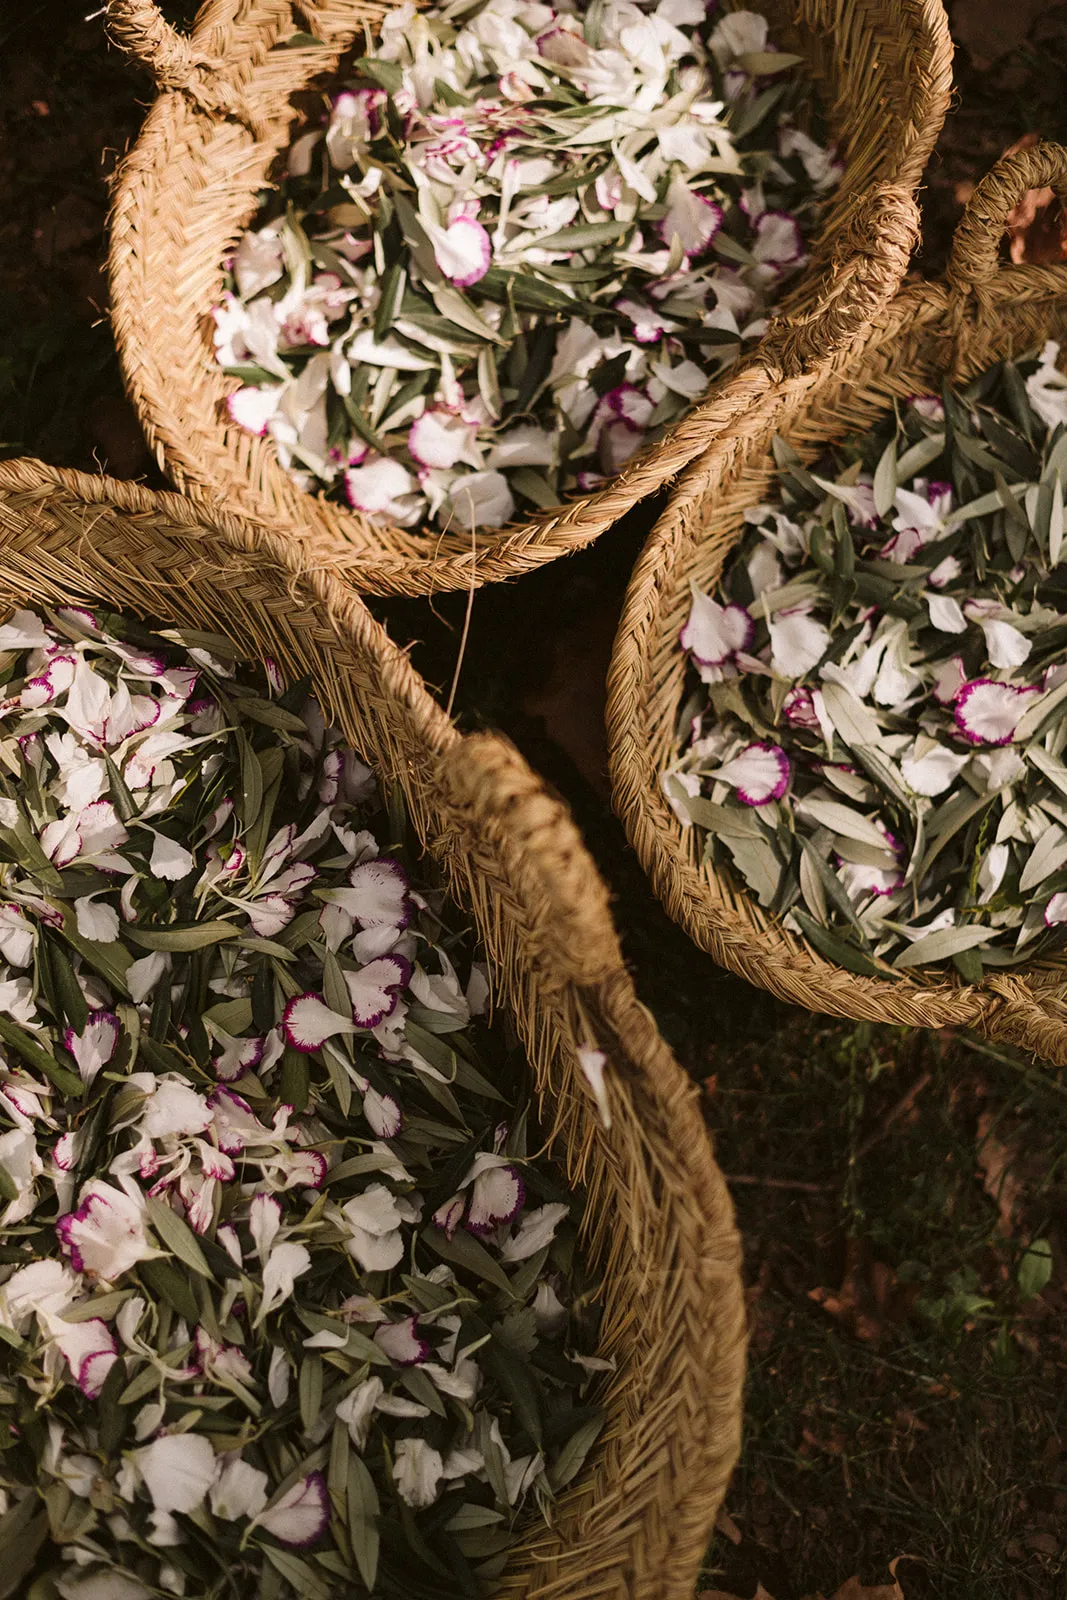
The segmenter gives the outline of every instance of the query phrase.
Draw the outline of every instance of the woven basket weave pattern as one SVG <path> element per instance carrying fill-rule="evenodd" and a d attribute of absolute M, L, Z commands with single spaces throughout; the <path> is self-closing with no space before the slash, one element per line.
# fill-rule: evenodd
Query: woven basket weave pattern
<path fill-rule="evenodd" d="M 1000 267 L 997 254 L 1006 215 L 1025 190 L 1050 185 L 1067 195 L 1067 150 L 1044 145 L 1003 161 L 978 187 L 958 234 L 947 282 L 909 286 L 879 320 L 860 356 L 797 379 L 687 471 L 635 567 L 615 644 L 610 681 L 608 714 L 613 796 L 627 832 L 668 911 L 715 960 L 786 1000 L 833 1015 L 923 1026 L 967 1026 L 1067 1065 L 1067 956 L 1039 963 L 1024 973 L 988 975 L 980 985 L 966 985 L 950 971 L 922 970 L 897 982 L 855 975 L 832 964 L 773 922 L 728 871 L 702 862 L 703 835 L 681 825 L 664 798 L 660 777 L 677 752 L 676 730 L 689 670 L 678 639 L 691 605 L 690 582 L 710 591 L 743 531 L 743 511 L 767 498 L 778 476 L 770 445 L 777 430 L 810 462 L 832 442 L 865 433 L 895 400 L 938 390 L 946 371 L 963 381 L 1002 358 L 1037 348 L 1049 337 L 1067 339 L 1067 267 Z"/>
<path fill-rule="evenodd" d="M 151 0 L 109 0 L 112 37 L 152 67 L 163 90 L 117 178 L 110 257 L 112 317 L 127 384 L 159 462 L 178 486 L 202 491 L 309 544 L 317 562 L 333 566 L 365 593 L 418 594 L 510 577 L 588 544 L 636 503 L 679 471 L 765 394 L 780 372 L 767 373 L 759 356 L 733 370 L 666 438 L 626 467 L 607 489 L 503 530 L 445 534 L 378 527 L 351 511 L 300 491 L 279 465 L 271 441 L 246 435 L 228 421 L 223 402 L 235 384 L 216 367 L 208 314 L 223 292 L 222 260 L 256 212 L 258 195 L 293 132 L 292 96 L 328 77 L 365 20 L 371 23 L 383 8 L 335 0 L 294 10 L 283 0 L 209 0 L 189 41 L 165 27 Z M 944 117 L 950 90 L 951 47 L 941 0 L 904 0 L 890 8 L 876 0 L 766 0 L 775 36 L 804 55 L 820 84 L 848 170 L 820 228 L 811 265 L 780 308 L 791 335 L 779 344 L 784 370 L 796 373 L 859 337 L 902 279 L 918 227 L 913 194 Z M 272 49 L 300 27 L 312 28 L 327 47 Z"/>
<path fill-rule="evenodd" d="M 533 1530 L 512 1560 L 498 1595 L 558 1600 L 689 1600 L 709 1530 L 737 1453 L 745 1339 L 737 1238 L 725 1186 L 712 1158 L 694 1090 L 668 1052 L 625 974 L 602 885 L 561 802 L 551 798 L 514 750 L 494 735 L 461 738 L 362 604 L 330 576 L 303 566 L 286 540 L 172 496 L 20 461 L 0 464 L 0 597 L 5 608 L 102 600 L 157 619 L 223 632 L 254 654 L 270 653 L 291 677 L 311 674 L 325 711 L 376 770 L 402 784 L 414 828 L 442 868 L 457 902 L 471 912 L 490 961 L 496 995 L 516 1021 L 533 1069 L 545 1124 L 559 1136 L 569 1179 L 589 1193 L 587 1250 L 605 1271 L 604 1348 L 618 1360 L 606 1394 L 608 1423 L 602 1443 L 562 1502 L 554 1528 Z M 576 1064 L 577 1047 L 598 1044 L 610 1054 L 613 1072 L 611 1130 L 602 1129 Z"/>

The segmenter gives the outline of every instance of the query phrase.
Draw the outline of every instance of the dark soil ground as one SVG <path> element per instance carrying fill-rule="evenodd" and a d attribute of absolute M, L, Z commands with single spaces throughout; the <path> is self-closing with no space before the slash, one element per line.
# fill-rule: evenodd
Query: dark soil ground
<path fill-rule="evenodd" d="M 648 504 L 587 553 L 476 596 L 455 705 L 464 724 L 502 727 L 568 799 L 610 884 L 637 986 L 687 1068 L 702 1085 L 721 1164 L 731 1180 L 746 1250 L 753 1334 L 744 1454 L 707 1565 L 707 1587 L 750 1599 L 759 1583 L 777 1600 L 832 1592 L 854 1572 L 867 1584 L 888 1583 L 888 1562 L 903 1555 L 897 1575 L 906 1600 L 1062 1600 L 1067 1592 L 1067 1082 L 1050 1069 L 957 1038 L 833 1023 L 782 1006 L 717 970 L 667 919 L 651 896 L 606 801 L 602 682 L 627 575 L 657 508 Z M 135 134 L 151 87 L 106 47 L 93 0 L 30 0 L 0 7 L 0 451 L 161 483 L 117 377 L 101 273 L 108 173 Z M 1067 140 L 1067 8 L 1029 0 L 955 0 L 958 97 L 927 181 L 922 272 L 940 271 L 968 187 L 1003 150 L 1028 133 Z M 449 694 L 466 598 L 376 608 L 434 686 Z M 189 20 L 193 6 L 168 5 L 173 21 Z"/>

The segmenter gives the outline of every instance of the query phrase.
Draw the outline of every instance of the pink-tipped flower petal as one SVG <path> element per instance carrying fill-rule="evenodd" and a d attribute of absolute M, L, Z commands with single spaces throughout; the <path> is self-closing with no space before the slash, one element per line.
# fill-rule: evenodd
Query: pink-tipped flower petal
<path fill-rule="evenodd" d="M 803 686 L 796 686 L 787 693 L 783 705 L 783 713 L 788 721 L 793 727 L 811 730 L 819 729 L 820 725 L 811 690 Z"/>
<path fill-rule="evenodd" d="M 81 1034 L 75 1034 L 72 1028 L 67 1028 L 64 1034 L 64 1046 L 74 1058 L 83 1081 L 89 1085 L 102 1067 L 110 1061 L 116 1048 L 120 1032 L 120 1023 L 116 1014 L 106 1010 L 96 1010 L 89 1013 L 85 1028 Z"/>
<path fill-rule="evenodd" d="M 637 301 L 623 297 L 616 301 L 614 308 L 629 318 L 633 327 L 633 335 L 638 344 L 650 344 L 658 342 L 663 336 L 667 325 L 662 313 Z"/>
<path fill-rule="evenodd" d="M 521 1210 L 525 1200 L 525 1186 L 516 1168 L 507 1164 L 491 1166 L 480 1172 L 473 1183 L 468 1214 L 465 1227 L 477 1236 L 491 1234 L 500 1226 L 514 1220 Z"/>
<path fill-rule="evenodd" d="M 714 773 L 714 780 L 724 782 L 735 788 L 738 797 L 746 806 L 757 807 L 779 800 L 784 795 L 790 781 L 791 769 L 788 757 L 781 747 L 765 742 L 757 742 L 752 744 Z"/>
<path fill-rule="evenodd" d="M 97 1317 L 78 1323 L 67 1323 L 56 1320 L 52 1325 L 53 1336 L 69 1365 L 75 1382 L 85 1397 L 91 1400 L 99 1398 L 107 1374 L 117 1358 L 118 1352 L 115 1338 L 107 1323 Z"/>
<path fill-rule="evenodd" d="M 615 418 L 607 423 L 600 432 L 598 447 L 598 459 L 605 474 L 611 476 L 618 472 L 637 453 L 644 441 L 644 431 L 624 418 Z"/>
<path fill-rule="evenodd" d="M 416 481 L 401 463 L 387 458 L 378 457 L 372 461 L 346 470 L 344 479 L 347 498 L 353 508 L 369 514 L 396 514 L 397 503 L 417 490 Z"/>
<path fill-rule="evenodd" d="M 718 667 L 726 663 L 740 650 L 747 650 L 752 643 L 755 633 L 755 625 L 747 609 L 737 604 L 722 606 L 709 596 L 695 589 L 690 615 L 681 633 L 681 644 L 700 665 Z"/>
<path fill-rule="evenodd" d="M 396 1366 L 403 1367 L 416 1366 L 429 1358 L 430 1345 L 420 1337 L 418 1330 L 418 1317 L 411 1316 L 395 1323 L 383 1323 L 377 1327 L 373 1336 L 375 1342 L 389 1357 Z"/>
<path fill-rule="evenodd" d="M 330 1504 L 326 1482 L 321 1472 L 316 1471 L 299 1480 L 275 1504 L 256 1517 L 256 1526 L 264 1529 L 285 1545 L 295 1548 L 309 1548 L 318 1542 L 329 1526 Z"/>
<path fill-rule="evenodd" d="M 694 256 L 707 249 L 722 226 L 723 212 L 719 205 L 690 189 L 684 179 L 677 177 L 672 180 L 668 191 L 666 212 L 659 226 L 660 236 L 668 248 L 677 235 L 687 256 Z"/>
<path fill-rule="evenodd" d="M 436 238 L 434 245 L 435 261 L 442 273 L 458 287 L 465 288 L 475 284 L 488 272 L 492 259 L 492 247 L 489 232 L 476 220 L 466 216 L 458 218 Z"/>
<path fill-rule="evenodd" d="M 870 895 L 887 896 L 893 893 L 903 885 L 904 875 L 898 867 L 880 868 L 870 865 L 839 861 L 837 869 L 837 876 L 851 899 L 856 902 Z"/>
<path fill-rule="evenodd" d="M 74 1268 L 92 1278 L 115 1281 L 140 1260 L 151 1258 L 158 1253 L 149 1243 L 145 1233 L 143 1203 L 139 1204 L 123 1191 L 99 1179 L 93 1179 L 82 1188 L 79 1206 L 56 1221 L 56 1231 L 62 1248 Z"/>
<path fill-rule="evenodd" d="M 649 425 L 654 409 L 653 403 L 645 391 L 630 382 L 624 382 L 605 394 L 601 402 L 601 408 L 604 413 L 615 415 L 636 429 L 643 430 Z"/>
<path fill-rule="evenodd" d="M 801 678 L 818 664 L 830 643 L 830 631 L 815 617 L 802 608 L 790 608 L 776 612 L 768 624 L 771 643 L 771 665 L 776 673 L 789 679 Z"/>
<path fill-rule="evenodd" d="M 589 59 L 589 46 L 578 31 L 555 23 L 536 37 L 535 43 L 540 56 L 554 65 L 572 68 L 584 66 Z"/>
<path fill-rule="evenodd" d="M 408 436 L 408 448 L 413 458 L 420 466 L 433 469 L 451 469 L 461 462 L 479 469 L 482 465 L 482 458 L 476 447 L 477 423 L 466 421 L 461 415 L 443 408 L 430 408 L 412 424 Z"/>
<path fill-rule="evenodd" d="M 289 1000 L 283 1015 L 282 1026 L 287 1041 L 292 1048 L 302 1053 L 310 1054 L 319 1049 L 326 1040 L 339 1034 L 350 1034 L 355 1031 L 351 1020 L 332 1011 L 320 994 L 306 993 Z"/>
<path fill-rule="evenodd" d="M 760 216 L 755 225 L 755 237 L 751 252 L 756 260 L 779 271 L 802 260 L 804 253 L 803 236 L 796 218 L 784 211 L 767 211 Z"/>
<path fill-rule="evenodd" d="M 466 1197 L 458 1193 L 438 1208 L 433 1214 L 431 1220 L 433 1225 L 441 1229 L 450 1241 L 463 1219 L 466 1207 Z"/>
<path fill-rule="evenodd" d="M 1012 742 L 1017 726 L 1027 707 L 1028 697 L 1041 692 L 1034 687 L 1018 687 L 986 679 L 978 679 L 967 682 L 960 691 L 955 704 L 954 720 L 962 736 L 973 744 L 1000 746 Z"/>
<path fill-rule="evenodd" d="M 227 397 L 226 406 L 229 417 L 238 427 L 251 434 L 262 437 L 267 433 L 269 424 L 277 411 L 282 390 L 280 386 L 254 387 L 245 385 Z"/>
<path fill-rule="evenodd" d="M 408 890 L 408 879 L 402 865 L 390 859 L 376 859 L 356 864 L 349 873 L 349 882 L 352 892 L 343 903 L 364 928 L 383 926 L 403 928 L 410 922 L 413 907 Z"/>
<path fill-rule="evenodd" d="M 381 1138 L 388 1139 L 398 1135 L 403 1125 L 403 1115 L 399 1104 L 393 1096 L 380 1093 L 371 1086 L 363 1095 L 363 1114 L 372 1131 Z"/>
<path fill-rule="evenodd" d="M 1059 892 L 1052 896 L 1045 907 L 1044 916 L 1045 925 L 1049 927 L 1067 922 L 1067 892 Z"/>
<path fill-rule="evenodd" d="M 232 1039 L 214 1060 L 213 1065 L 217 1078 L 222 1081 L 233 1081 L 239 1078 L 247 1071 L 259 1065 L 263 1057 L 265 1041 L 262 1037 Z"/>

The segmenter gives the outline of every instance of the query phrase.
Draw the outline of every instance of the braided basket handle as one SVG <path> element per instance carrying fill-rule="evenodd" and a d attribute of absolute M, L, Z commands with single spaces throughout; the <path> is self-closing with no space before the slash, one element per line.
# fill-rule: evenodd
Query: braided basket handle
<path fill-rule="evenodd" d="M 854 210 L 834 251 L 826 288 L 812 312 L 788 319 L 780 331 L 772 324 L 768 337 L 786 377 L 797 377 L 832 353 L 847 352 L 866 332 L 900 287 L 920 234 L 920 216 L 911 192 L 898 184 L 882 184 Z"/>
<path fill-rule="evenodd" d="M 600 984 L 622 969 L 622 957 L 609 910 L 608 895 L 564 802 L 552 794 L 507 741 L 495 734 L 477 732 L 458 741 L 441 757 L 437 779 L 443 800 L 477 870 L 480 888 L 492 901 L 493 884 L 515 883 L 521 891 L 520 909 L 532 950 L 545 955 L 543 974 L 560 973 L 581 986 Z"/>
<path fill-rule="evenodd" d="M 190 42 L 164 19 L 154 0 L 107 0 L 105 22 L 110 38 L 131 59 L 148 68 L 161 88 L 178 90 L 188 88 L 197 76 L 201 61 L 196 56 Z"/>
<path fill-rule="evenodd" d="M 999 254 L 1009 215 L 1028 191 L 1050 187 L 1061 200 L 1067 200 L 1067 148 L 1047 141 L 1002 158 L 979 182 L 957 227 L 946 277 L 957 304 L 973 294 L 980 299 L 1006 271 L 1019 275 L 1019 285 L 1034 291 L 1057 288 L 1062 292 L 1067 283 L 1063 267 L 1027 265 L 1005 268 Z"/>
<path fill-rule="evenodd" d="M 1018 978 L 1005 974 L 991 975 L 986 978 L 986 986 L 996 998 L 979 1027 L 980 1032 L 995 1042 L 1002 1042 L 1031 1053 L 1050 1066 L 1067 1067 L 1067 990 L 1061 985 L 1053 989 L 1035 990 Z"/>

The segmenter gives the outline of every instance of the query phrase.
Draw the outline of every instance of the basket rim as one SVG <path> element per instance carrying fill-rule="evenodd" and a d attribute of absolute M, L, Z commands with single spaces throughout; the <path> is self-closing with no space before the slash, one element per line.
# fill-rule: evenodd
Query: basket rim
<path fill-rule="evenodd" d="M 266 47 L 284 36 L 285 0 L 256 0 L 261 10 L 245 25 L 208 6 L 189 42 L 197 58 L 227 61 L 227 81 L 213 99 L 200 82 L 163 87 L 114 183 L 109 248 L 112 322 L 127 388 L 157 459 L 179 487 L 232 498 L 251 516 L 282 522 L 366 593 L 423 595 L 512 577 L 589 544 L 636 504 L 679 472 L 757 399 L 765 371 L 779 375 L 809 367 L 829 348 L 846 347 L 899 285 L 918 229 L 913 195 L 950 103 L 952 47 L 942 0 L 909 0 L 894 12 L 895 35 L 908 63 L 898 85 L 905 99 L 893 137 L 857 195 L 842 182 L 837 225 L 823 224 L 812 245 L 812 260 L 777 308 L 772 327 L 753 351 L 713 382 L 705 399 L 602 489 L 499 529 L 480 529 L 473 535 L 377 527 L 355 512 L 297 489 L 278 461 L 271 442 L 242 437 L 218 410 L 234 383 L 211 360 L 204 320 L 221 285 L 221 259 L 240 230 L 234 224 L 290 136 L 291 112 L 267 120 L 256 99 L 279 69 Z M 184 209 L 172 191 L 174 162 L 184 163 L 197 197 L 220 191 L 209 227 L 197 216 L 197 309 L 181 313 L 180 335 L 153 361 L 153 326 L 162 305 L 174 305 L 189 275 L 177 266 Z M 353 16 L 375 8 L 331 0 L 315 9 L 315 23 L 335 62 L 354 33 Z M 296 48 L 284 52 L 291 94 L 322 75 L 322 49 Z M 849 17 L 859 16 L 875 38 L 886 17 L 876 0 L 832 0 Z M 175 344 L 182 349 L 180 376 L 198 404 L 182 413 L 175 406 Z M 241 132 L 241 115 L 256 128 Z"/>
<path fill-rule="evenodd" d="M 988 1037 L 1040 1047 L 1067 1062 L 1067 952 L 969 984 L 954 972 L 934 967 L 908 969 L 896 980 L 845 971 L 763 911 L 727 867 L 696 863 L 693 838 L 669 805 L 659 780 L 684 696 L 686 672 L 681 648 L 671 645 L 670 671 L 658 674 L 655 658 L 668 652 L 666 606 L 689 581 L 694 564 L 717 532 L 722 545 L 700 582 L 712 582 L 740 534 L 738 511 L 716 500 L 745 474 L 771 479 L 775 469 L 769 443 L 775 428 L 809 461 L 832 441 L 855 433 L 855 421 L 828 421 L 835 394 L 855 399 L 866 387 L 871 411 L 906 393 L 918 359 L 905 345 L 909 332 L 931 349 L 956 347 L 965 362 L 974 331 L 999 332 L 997 317 L 1031 300 L 1067 311 L 1067 268 L 1005 268 L 967 307 L 947 280 L 905 287 L 872 330 L 863 352 L 848 365 L 830 360 L 776 408 L 766 407 L 762 426 L 712 447 L 681 479 L 634 567 L 613 646 L 606 714 L 613 805 L 661 901 L 699 947 L 727 968 L 781 998 L 831 1015 L 907 1025 L 969 1027 Z"/>
<path fill-rule="evenodd" d="M 272 592 L 287 619 L 302 609 L 309 613 L 309 664 L 335 651 L 318 676 L 322 699 L 361 693 L 344 661 L 366 662 L 373 695 L 400 704 L 415 732 L 390 726 L 371 700 L 363 720 L 367 745 L 395 747 L 395 772 L 408 789 L 412 823 L 425 849 L 451 873 L 459 850 L 490 860 L 498 877 L 491 915 L 451 880 L 492 961 L 502 1002 L 515 1009 L 540 1098 L 547 1095 L 571 1165 L 587 1164 L 590 1194 L 621 1198 L 621 1172 L 638 1174 L 626 1205 L 601 1208 L 591 1245 L 618 1286 L 613 1327 L 622 1356 L 620 1378 L 608 1384 L 609 1429 L 560 1509 L 568 1534 L 532 1532 L 514 1557 L 500 1594 L 583 1599 L 688 1600 L 709 1529 L 738 1452 L 745 1339 L 739 1244 L 730 1201 L 691 1085 L 634 993 L 607 909 L 607 893 L 567 812 L 506 741 L 492 734 L 461 735 L 432 699 L 408 661 L 354 594 L 283 536 L 178 495 L 20 460 L 0 463 L 0 604 L 94 595 L 124 605 L 124 588 L 139 585 L 134 609 L 182 617 L 177 591 L 212 588 L 211 607 L 235 619 L 228 631 L 243 645 Z M 650 1388 L 652 1378 L 625 1337 L 630 1300 L 642 1284 L 656 1310 L 657 1359 L 678 1381 L 673 1413 Z M 604 1132 L 568 1053 L 582 1035 L 611 1052 L 616 1133 Z M 597 1587 L 574 1575 L 583 1541 L 597 1535 L 610 1546 Z M 600 1463 L 622 1440 L 635 1458 L 625 1496 Z M 645 1539 L 665 1557 L 655 1573 L 633 1577 Z M 673 1248 L 661 1258 L 649 1252 L 668 1227 Z M 565 947 L 583 940 L 599 946 L 572 956 Z M 186 564 L 169 570 L 161 558 L 169 550 Z M 274 653 L 274 636 L 264 627 L 259 646 Z M 640 1282 L 632 1281 L 632 1253 L 639 1252 Z M 621 1239 L 617 1216 L 629 1214 L 629 1228 Z M 119 537 L 127 569 L 120 577 Z"/>

